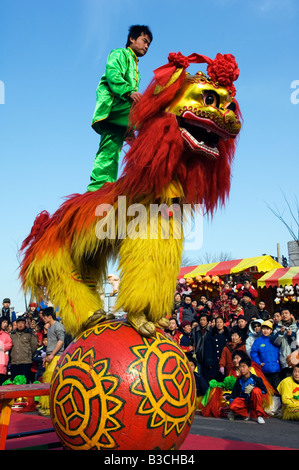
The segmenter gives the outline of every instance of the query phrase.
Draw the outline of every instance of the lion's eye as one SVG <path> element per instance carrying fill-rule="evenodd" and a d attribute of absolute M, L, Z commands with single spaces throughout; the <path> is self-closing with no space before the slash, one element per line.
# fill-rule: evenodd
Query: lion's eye
<path fill-rule="evenodd" d="M 217 106 L 218 108 L 219 102 L 219 97 L 215 93 L 207 92 L 205 93 L 204 94 L 204 102 L 206 106 Z"/>

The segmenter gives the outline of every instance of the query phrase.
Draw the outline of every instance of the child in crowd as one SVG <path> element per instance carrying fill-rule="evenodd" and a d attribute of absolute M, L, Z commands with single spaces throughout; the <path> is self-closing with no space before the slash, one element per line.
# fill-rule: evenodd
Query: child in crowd
<path fill-rule="evenodd" d="M 281 370 L 279 360 L 279 347 L 273 344 L 272 343 L 271 338 L 273 331 L 273 325 L 271 321 L 268 320 L 262 323 L 262 335 L 255 340 L 252 346 L 250 354 L 252 360 L 258 364 L 262 369 L 262 371 L 274 389 L 276 389 L 281 379 Z"/>
<path fill-rule="evenodd" d="M 299 363 L 294 366 L 292 371 L 292 375 L 282 380 L 278 386 L 278 392 L 280 393 L 282 404 L 282 420 L 299 420 Z"/>
<path fill-rule="evenodd" d="M 258 424 L 265 424 L 264 417 L 267 414 L 264 412 L 262 394 L 266 394 L 267 391 L 262 379 L 258 377 L 250 372 L 251 365 L 251 361 L 249 357 L 245 357 L 240 360 L 239 367 L 241 376 L 237 378 L 230 397 L 230 411 L 228 418 L 232 421 L 234 420 L 235 414 L 242 416 L 246 419 L 250 419 L 250 416 L 255 419 L 257 417 Z"/>

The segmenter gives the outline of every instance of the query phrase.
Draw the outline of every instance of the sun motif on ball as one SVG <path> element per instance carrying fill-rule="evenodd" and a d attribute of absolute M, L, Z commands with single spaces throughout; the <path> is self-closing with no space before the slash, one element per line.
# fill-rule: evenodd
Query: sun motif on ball
<path fill-rule="evenodd" d="M 119 321 L 112 321 L 99 324 L 85 332 L 68 347 L 58 363 L 52 379 L 50 394 L 51 417 L 57 434 L 65 448 L 83 450 L 92 449 L 125 450 L 178 449 L 185 439 L 189 431 L 194 417 L 196 401 L 196 389 L 193 375 L 185 355 L 179 346 L 159 331 L 152 337 L 148 338 L 141 336 L 127 323 Z"/>
<path fill-rule="evenodd" d="M 142 397 L 142 399 L 137 412 L 142 415 L 149 415 L 149 420 L 148 424 L 149 428 L 156 428 L 163 425 L 163 435 L 167 436 L 174 428 L 178 436 L 180 434 L 185 425 L 193 416 L 193 409 L 189 406 L 195 399 L 195 395 L 189 368 L 186 362 L 185 355 L 174 345 L 162 340 L 166 337 L 158 332 L 155 338 L 148 339 L 144 338 L 144 345 L 133 347 L 132 352 L 139 358 L 129 366 L 129 371 L 135 373 L 138 377 L 131 388 L 131 392 Z M 157 376 L 159 379 L 157 387 Z"/>
<path fill-rule="evenodd" d="M 89 448 L 105 449 L 114 448 L 115 444 L 111 432 L 122 428 L 122 424 L 114 417 L 123 405 L 123 401 L 113 394 L 119 383 L 119 378 L 109 375 L 109 359 L 95 361 L 95 353 L 92 348 L 84 354 L 82 348 L 78 348 L 72 355 L 66 354 L 51 385 L 55 392 L 52 399 L 56 402 L 55 415 L 57 422 L 55 426 L 56 431 L 65 443 L 70 445 L 74 448 Z M 98 415 L 98 421 L 96 424 L 91 418 Z"/>

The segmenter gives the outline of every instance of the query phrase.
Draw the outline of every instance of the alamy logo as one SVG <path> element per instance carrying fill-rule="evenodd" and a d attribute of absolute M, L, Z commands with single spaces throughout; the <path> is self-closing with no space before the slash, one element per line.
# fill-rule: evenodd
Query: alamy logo
<path fill-rule="evenodd" d="M 299 102 L 299 80 L 293 80 L 291 84 L 291 89 L 295 89 L 294 90 L 291 94 L 290 99 L 292 104 L 298 104 Z"/>
<path fill-rule="evenodd" d="M 153 240 L 158 239 L 163 240 L 172 239 L 183 240 L 185 250 L 197 250 L 201 248 L 203 241 L 203 210 L 202 205 L 196 204 L 193 211 L 190 204 L 185 204 L 181 207 L 178 203 L 170 206 L 166 204 L 151 204 L 147 206 L 138 203 L 127 206 L 126 196 L 119 196 L 116 206 L 105 204 L 100 204 L 96 209 L 95 214 L 99 219 L 95 228 L 97 238 L 103 240 L 115 240 L 116 238 L 120 240 L 127 238 L 134 239 L 149 239 Z"/>
<path fill-rule="evenodd" d="M 5 87 L 4 82 L 0 80 L 0 104 L 5 104 Z"/>

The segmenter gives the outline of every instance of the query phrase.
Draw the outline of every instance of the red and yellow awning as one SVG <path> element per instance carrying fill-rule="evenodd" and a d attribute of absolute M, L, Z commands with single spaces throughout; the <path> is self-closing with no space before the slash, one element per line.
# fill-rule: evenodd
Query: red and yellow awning
<path fill-rule="evenodd" d="M 181 276 L 181 269 L 180 276 L 185 278 L 189 277 L 193 278 L 200 275 L 207 275 L 212 276 L 216 275 L 221 276 L 226 274 L 230 274 L 237 273 L 248 270 L 255 267 L 258 272 L 267 272 L 274 269 L 282 268 L 282 266 L 277 262 L 269 255 L 265 255 L 263 256 L 241 259 L 219 262 L 200 265 L 196 267 L 190 267 L 188 272 L 184 272 Z"/>
<path fill-rule="evenodd" d="M 258 287 L 272 287 L 276 286 L 277 287 L 281 286 L 283 287 L 287 285 L 294 285 L 299 284 L 299 266 L 294 267 L 275 269 L 268 272 L 261 277 L 257 282 Z"/>

